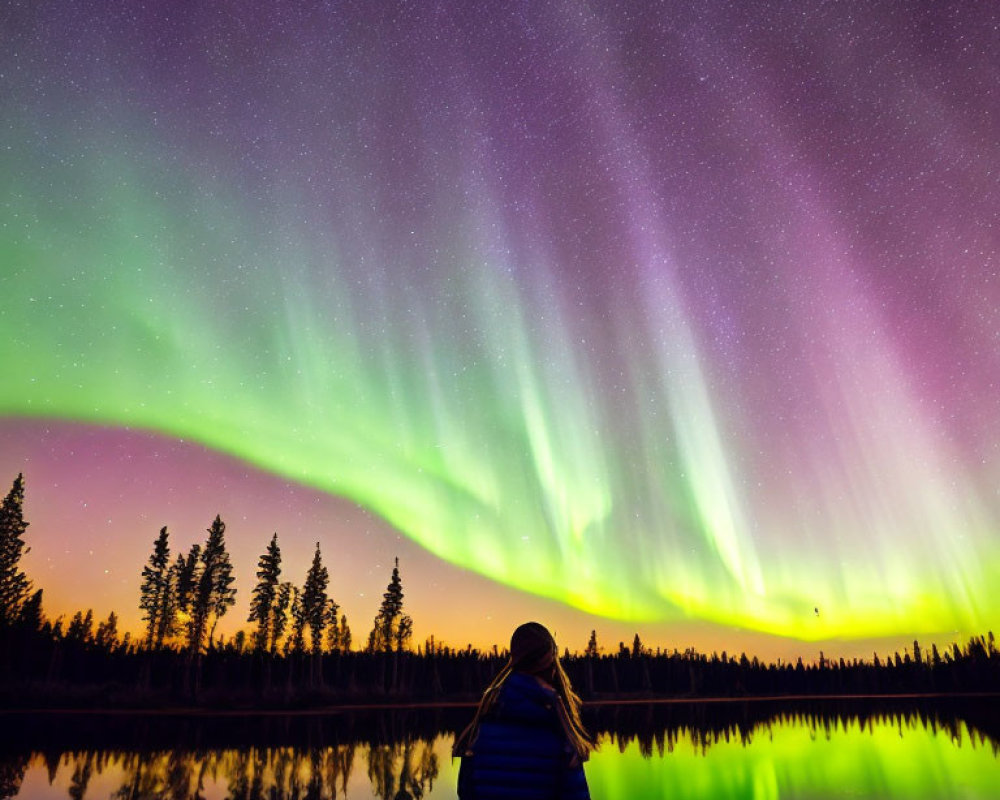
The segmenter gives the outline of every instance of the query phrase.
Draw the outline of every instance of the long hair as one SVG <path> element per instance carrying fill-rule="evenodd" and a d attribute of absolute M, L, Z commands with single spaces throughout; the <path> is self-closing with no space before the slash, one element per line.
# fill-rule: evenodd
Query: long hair
<path fill-rule="evenodd" d="M 595 742 L 584 726 L 580 715 L 581 701 L 579 697 L 573 690 L 568 676 L 564 670 L 557 655 L 553 664 L 553 683 L 558 699 L 557 708 L 562 726 L 569 742 L 581 760 L 586 760 L 590 753 L 595 747 Z"/>
<path fill-rule="evenodd" d="M 596 744 L 583 725 L 580 715 L 581 702 L 560 662 L 555 641 L 546 628 L 538 623 L 530 622 L 519 627 L 512 638 L 510 658 L 484 692 L 472 721 L 456 738 L 453 748 L 453 756 L 467 755 L 472 751 L 482 721 L 495 706 L 504 685 L 512 673 L 520 671 L 536 674 L 544 669 L 551 668 L 551 681 L 557 697 L 556 709 L 560 723 L 568 742 L 581 760 L 586 760 Z M 525 638 L 534 640 L 526 643 Z"/>

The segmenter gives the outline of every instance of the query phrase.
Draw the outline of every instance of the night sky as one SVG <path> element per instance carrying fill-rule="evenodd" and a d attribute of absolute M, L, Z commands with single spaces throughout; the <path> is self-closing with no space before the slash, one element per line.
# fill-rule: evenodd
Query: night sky
<path fill-rule="evenodd" d="M 89 606 L 137 625 L 139 573 L 162 524 L 180 549 L 202 539 L 216 512 L 227 522 L 240 593 L 230 629 L 245 619 L 256 559 L 277 530 L 291 579 L 300 584 L 317 540 L 331 570 L 331 589 L 362 639 L 399 554 L 419 638 L 434 632 L 454 643 L 503 641 L 514 624 L 536 615 L 582 647 L 591 626 L 614 637 L 638 629 L 664 645 L 749 641 L 777 652 L 798 642 L 862 643 L 985 632 L 1000 611 L 1000 8 L 991 2 L 404 2 L 230 3 L 5 2 L 0 19 L 0 481 L 25 472 L 31 553 L 24 562 L 53 615 Z"/>

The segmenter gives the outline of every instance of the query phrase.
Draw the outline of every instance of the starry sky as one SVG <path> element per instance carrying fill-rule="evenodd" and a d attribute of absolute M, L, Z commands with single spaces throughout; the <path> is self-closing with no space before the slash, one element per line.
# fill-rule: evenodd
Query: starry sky
<path fill-rule="evenodd" d="M 1000 10 L 988 3 L 893 2 L 416 2 L 230 3 L 8 2 L 0 12 L 0 465 L 9 479 L 25 472 L 31 552 L 25 563 L 54 613 L 89 605 L 135 620 L 140 568 L 165 523 L 178 549 L 200 540 L 216 512 L 227 519 L 243 618 L 256 559 L 277 530 L 293 581 L 319 540 L 331 570 L 331 590 L 365 634 L 396 554 L 409 578 L 418 638 L 433 632 L 455 641 L 504 641 L 513 624 L 535 615 L 585 644 L 586 631 L 648 631 L 666 643 L 748 642 L 778 652 L 789 643 L 855 643 L 982 632 L 1000 615 L 1000 186 Z"/>

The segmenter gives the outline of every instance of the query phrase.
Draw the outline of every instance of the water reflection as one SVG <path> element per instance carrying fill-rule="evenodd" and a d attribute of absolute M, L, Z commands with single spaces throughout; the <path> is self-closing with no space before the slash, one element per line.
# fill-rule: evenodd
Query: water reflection
<path fill-rule="evenodd" d="M 589 709 L 589 723 L 599 734 L 601 747 L 586 769 L 594 798 L 787 798 L 791 797 L 934 798 L 994 798 L 1000 781 L 1000 741 L 996 700 L 978 700 L 967 704 L 879 705 L 824 702 L 774 705 L 764 703 L 607 706 Z M 388 800 L 454 798 L 457 764 L 450 761 L 450 743 L 469 710 L 293 716 L 162 717 L 3 715 L 0 725 L 0 797 L 63 798 L 278 800 L 311 798 L 378 797 Z"/>
<path fill-rule="evenodd" d="M 418 800 L 432 793 L 439 774 L 439 758 L 450 746 L 451 738 L 440 737 L 431 741 L 414 741 L 401 744 L 369 746 L 351 744 L 313 749 L 283 748 L 213 751 L 162 751 L 146 753 L 97 751 L 65 753 L 54 758 L 40 753 L 6 762 L 8 781 L 3 785 L 4 797 L 68 797 L 74 800 L 106 796 L 120 800 L 182 800 L 221 797 L 243 800 L 330 800 L 351 796 L 376 796 L 388 800 Z"/>
<path fill-rule="evenodd" d="M 1000 758 L 1000 698 L 942 698 L 915 704 L 912 700 L 854 701 L 807 700 L 794 703 L 750 701 L 739 703 L 623 704 L 596 707 L 590 710 L 590 724 L 621 751 L 634 744 L 643 757 L 672 753 L 679 744 L 690 745 L 705 755 L 712 745 L 736 742 L 747 748 L 760 736 L 772 736 L 775 726 L 808 730 L 812 738 L 827 737 L 838 731 L 855 730 L 872 733 L 877 729 L 925 731 L 935 738 L 942 735 L 959 747 L 964 736 L 989 748 Z"/>
<path fill-rule="evenodd" d="M 681 727 L 610 737 L 587 771 L 594 797 L 617 797 L 635 800 L 670 798 L 674 800 L 749 798 L 764 800 L 796 798 L 863 798 L 867 800 L 945 800 L 995 800 L 1000 782 L 1000 749 L 996 740 L 965 720 L 943 720 L 921 712 L 860 715 L 780 714 L 751 728 L 739 723 L 711 730 Z"/>

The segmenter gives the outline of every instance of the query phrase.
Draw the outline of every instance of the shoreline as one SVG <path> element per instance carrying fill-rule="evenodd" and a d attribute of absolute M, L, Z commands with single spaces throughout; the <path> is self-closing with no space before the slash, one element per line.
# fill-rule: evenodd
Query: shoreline
<path fill-rule="evenodd" d="M 347 714 L 355 712 L 424 710 L 475 708 L 479 701 L 458 700 L 454 701 L 433 701 L 366 703 L 346 703 L 305 708 L 230 708 L 226 709 L 205 707 L 137 708 L 94 707 L 84 708 L 56 708 L 46 707 L 0 708 L 0 717 L 39 716 L 105 716 L 246 717 L 304 717 Z M 693 705 L 706 704 L 717 705 L 751 703 L 773 703 L 827 701 L 898 701 L 1000 699 L 1000 691 L 995 692 L 870 694 L 812 694 L 727 697 L 665 697 L 602 699 L 583 701 L 583 707 Z"/>

